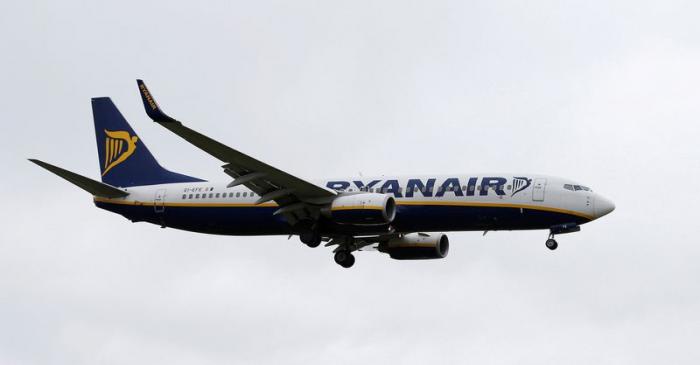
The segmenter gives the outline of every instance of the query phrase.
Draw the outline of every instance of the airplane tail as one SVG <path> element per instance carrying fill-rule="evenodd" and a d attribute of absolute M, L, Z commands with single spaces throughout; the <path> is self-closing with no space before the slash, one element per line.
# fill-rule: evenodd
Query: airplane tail
<path fill-rule="evenodd" d="M 200 182 L 205 180 L 172 172 L 162 167 L 150 152 L 141 138 L 136 134 L 109 97 L 92 98 L 92 105 L 102 182 L 113 186 L 122 187 L 185 182 Z"/>

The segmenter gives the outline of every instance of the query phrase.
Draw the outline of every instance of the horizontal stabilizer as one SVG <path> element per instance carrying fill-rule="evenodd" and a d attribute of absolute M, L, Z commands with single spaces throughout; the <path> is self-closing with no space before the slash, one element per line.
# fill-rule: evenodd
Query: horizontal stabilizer
<path fill-rule="evenodd" d="M 28 159 L 32 162 L 61 177 L 95 196 L 109 198 L 115 198 L 127 196 L 128 193 L 107 184 L 93 180 L 69 171 L 36 159 Z"/>

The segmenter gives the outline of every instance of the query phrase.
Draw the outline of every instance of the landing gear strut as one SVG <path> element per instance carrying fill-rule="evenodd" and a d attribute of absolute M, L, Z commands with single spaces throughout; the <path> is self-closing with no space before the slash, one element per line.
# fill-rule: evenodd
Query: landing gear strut
<path fill-rule="evenodd" d="M 335 253 L 334 258 L 335 262 L 341 266 L 345 268 L 349 268 L 353 266 L 355 259 L 353 255 L 349 252 L 345 250 L 340 250 Z"/>

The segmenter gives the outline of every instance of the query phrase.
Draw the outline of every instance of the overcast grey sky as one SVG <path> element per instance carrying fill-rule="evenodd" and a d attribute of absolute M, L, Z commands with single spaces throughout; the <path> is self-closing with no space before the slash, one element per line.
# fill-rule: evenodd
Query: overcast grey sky
<path fill-rule="evenodd" d="M 2 207 L 0 211 L 0 364 L 110 364 L 353 363 L 618 364 L 699 363 L 700 316 L 698 222 L 700 59 L 700 5 L 690 1 L 504 1 L 410 1 L 102 2 L 96 1 L 8 1 L 0 14 L 0 107 Z M 143 77 L 167 113 L 236 148 L 304 178 L 366 174 L 423 174 L 516 171 L 556 175 L 578 180 L 615 201 L 618 210 L 576 234 L 561 236 L 555 253 L 543 247 L 547 232 L 450 233 L 452 247 L 446 260 L 402 263 L 376 253 L 360 253 L 352 270 L 338 268 L 327 248 L 310 249 L 285 237 L 215 237 L 133 223 L 93 207 L 90 196 L 24 160 L 38 157 L 96 179 L 99 174 L 89 97 L 110 96 L 165 167 L 199 177 L 224 180 L 220 163 L 148 120 L 143 111 L 134 79 Z"/>

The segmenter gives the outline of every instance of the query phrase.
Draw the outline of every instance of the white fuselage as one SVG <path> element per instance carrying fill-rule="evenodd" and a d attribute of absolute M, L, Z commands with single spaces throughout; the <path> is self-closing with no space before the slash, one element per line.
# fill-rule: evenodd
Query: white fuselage
<path fill-rule="evenodd" d="M 615 207 L 611 202 L 586 187 L 565 179 L 549 176 L 526 174 L 457 174 L 436 176 L 366 177 L 318 181 L 314 182 L 342 194 L 356 194 L 363 191 L 393 195 L 398 209 L 394 225 L 402 232 L 517 229 L 540 229 L 563 223 L 586 223 L 610 212 Z M 273 202 L 255 203 L 261 197 L 242 186 L 227 188 L 228 183 L 196 182 L 133 187 L 126 189 L 128 197 L 113 199 L 95 198 L 98 206 L 121 214 L 135 221 L 147 221 L 180 229 L 223 234 L 289 234 L 282 217 L 272 215 L 278 206 Z"/>

